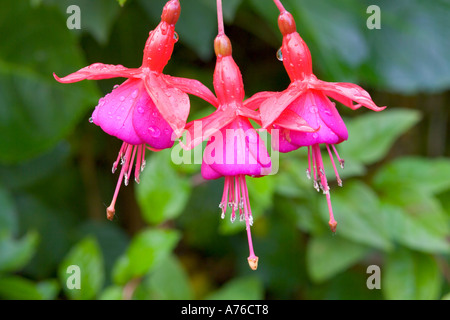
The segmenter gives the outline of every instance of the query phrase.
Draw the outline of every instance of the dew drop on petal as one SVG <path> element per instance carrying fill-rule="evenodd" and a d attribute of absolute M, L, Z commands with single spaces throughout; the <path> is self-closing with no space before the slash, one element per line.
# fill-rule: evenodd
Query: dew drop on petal
<path fill-rule="evenodd" d="M 124 96 L 120 96 L 119 100 L 122 102 L 126 99 L 125 98 Z"/>
<path fill-rule="evenodd" d="M 311 106 L 313 107 L 309 107 L 311 108 L 309 109 L 311 113 L 317 113 L 318 112 L 318 108 L 315 106 Z"/>
<path fill-rule="evenodd" d="M 318 134 L 317 133 L 313 133 L 312 136 L 315 140 L 318 136 Z"/>
<path fill-rule="evenodd" d="M 276 54 L 276 56 L 279 61 L 283 61 L 283 57 L 281 48 L 279 48 Z"/>
<path fill-rule="evenodd" d="M 113 86 L 113 89 L 116 89 L 120 86 L 117 84 Z"/>
<path fill-rule="evenodd" d="M 151 126 L 151 127 L 148 128 L 149 131 L 152 136 L 156 138 L 157 137 L 159 137 L 161 133 L 159 128 Z"/>
<path fill-rule="evenodd" d="M 93 117 L 90 117 L 89 120 L 90 123 L 93 123 L 94 122 Z"/>
<path fill-rule="evenodd" d="M 136 98 L 138 94 L 138 90 L 136 89 L 132 92 L 132 96 L 131 94 L 132 98 Z"/>
<path fill-rule="evenodd" d="M 143 114 L 145 110 L 144 109 L 143 107 L 138 107 L 137 111 L 141 114 Z"/>
<path fill-rule="evenodd" d="M 176 43 L 179 39 L 179 36 L 177 32 L 174 32 L 174 36 L 173 37 Z"/>

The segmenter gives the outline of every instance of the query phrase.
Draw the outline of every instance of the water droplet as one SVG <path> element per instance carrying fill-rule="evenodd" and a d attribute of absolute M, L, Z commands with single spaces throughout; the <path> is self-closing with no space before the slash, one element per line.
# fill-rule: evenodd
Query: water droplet
<path fill-rule="evenodd" d="M 149 131 L 152 136 L 156 138 L 157 137 L 159 137 L 161 133 L 159 128 L 151 126 L 151 127 L 148 128 Z"/>
<path fill-rule="evenodd" d="M 119 100 L 122 102 L 126 99 L 125 98 L 124 96 L 120 96 Z"/>
<path fill-rule="evenodd" d="M 324 112 L 326 115 L 330 116 L 333 114 L 327 109 L 325 109 Z"/>
<path fill-rule="evenodd" d="M 283 57 L 281 48 L 279 48 L 276 54 L 276 56 L 279 61 L 283 61 Z"/>
<path fill-rule="evenodd" d="M 318 109 L 316 106 L 312 106 L 311 108 L 310 106 L 310 112 L 313 113 L 317 113 Z"/>
<path fill-rule="evenodd" d="M 94 122 L 93 117 L 90 117 L 89 120 L 90 123 L 93 123 Z"/>
<path fill-rule="evenodd" d="M 153 117 L 157 117 L 158 115 L 158 113 L 157 112 L 153 112 L 152 115 Z"/>
<path fill-rule="evenodd" d="M 174 32 L 174 36 L 173 37 L 176 43 L 179 39 L 179 36 L 177 32 Z"/>
<path fill-rule="evenodd" d="M 312 136 L 315 140 L 318 136 L 318 134 L 317 133 L 313 133 Z"/>
<path fill-rule="evenodd" d="M 132 98 L 136 98 L 138 94 L 138 90 L 136 89 L 132 92 L 132 96 L 131 94 Z"/>
<path fill-rule="evenodd" d="M 118 116 L 115 118 L 119 121 L 122 119 L 120 118 L 122 117 Z"/>
<path fill-rule="evenodd" d="M 113 86 L 113 89 L 116 89 L 120 86 L 117 84 Z"/>
<path fill-rule="evenodd" d="M 144 108 L 142 107 L 138 107 L 137 111 L 141 114 L 145 113 L 144 112 Z"/>

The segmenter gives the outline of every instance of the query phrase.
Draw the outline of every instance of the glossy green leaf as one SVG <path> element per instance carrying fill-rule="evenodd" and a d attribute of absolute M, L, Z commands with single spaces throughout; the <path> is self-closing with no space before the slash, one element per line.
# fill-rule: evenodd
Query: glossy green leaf
<path fill-rule="evenodd" d="M 39 238 L 39 236 L 37 232 L 30 231 L 20 239 L 16 239 L 4 237 L 0 237 L 0 272 L 9 271 L 17 271 L 26 265 L 30 260 L 35 253 Z"/>
<path fill-rule="evenodd" d="M 164 300 L 189 300 L 193 298 L 193 291 L 189 282 L 188 275 L 179 261 L 172 255 L 165 257 L 146 278 L 140 286 L 141 293 L 138 297 L 134 296 L 134 298 L 141 299 Z"/>
<path fill-rule="evenodd" d="M 105 279 L 103 258 L 97 241 L 92 237 L 86 237 L 71 249 L 61 264 L 60 264 L 58 272 L 60 281 L 65 293 L 72 299 L 83 300 L 95 299 L 102 288 Z M 81 288 L 75 287 L 78 282 Z M 72 268 L 74 266 L 77 268 Z"/>
<path fill-rule="evenodd" d="M 5 138 L 0 140 L 1 151 L 0 162 L 14 162 L 33 157 L 54 146 L 59 140 L 70 132 L 89 107 L 93 107 L 98 96 L 98 92 L 91 83 L 65 85 L 57 83 L 53 78 L 52 72 L 62 75 L 75 71 L 84 65 L 81 53 L 74 38 L 66 27 L 66 22 L 57 10 L 43 6 L 31 8 L 28 1 L 21 1 L 12 6 L 5 6 L 0 13 L 0 32 L 9 35 L 0 44 L 0 135 Z M 45 37 L 36 37 L 37 34 L 45 35 Z"/>
<path fill-rule="evenodd" d="M 171 162 L 171 154 L 170 150 L 165 150 L 157 153 L 153 153 L 148 159 L 145 170 L 141 173 L 140 182 L 136 189 L 137 200 L 143 212 L 143 216 L 146 221 L 151 224 L 157 224 L 170 219 L 176 218 L 184 209 L 188 201 L 191 189 L 189 178 L 184 176 L 175 170 L 175 166 Z"/>
<path fill-rule="evenodd" d="M 307 246 L 307 270 L 312 280 L 316 282 L 323 282 L 344 271 L 366 256 L 371 250 L 369 247 L 345 239 L 339 236 L 335 236 L 328 234 L 330 235 L 317 236 L 310 239 Z"/>
<path fill-rule="evenodd" d="M 18 276 L 4 276 L 0 277 L 0 297 L 7 300 L 41 300 L 45 297 L 41 293 L 36 283 L 28 279 Z"/>
<path fill-rule="evenodd" d="M 361 182 L 353 181 L 348 183 L 342 188 L 338 190 L 331 190 L 331 200 L 334 216 L 337 223 L 337 229 L 336 233 L 345 238 L 352 241 L 388 251 L 393 247 L 387 231 L 387 223 L 384 216 L 380 211 L 380 203 L 378 198 L 371 188 Z M 327 224 L 329 220 L 327 202 L 323 194 L 320 209 L 321 216 Z"/>
<path fill-rule="evenodd" d="M 428 194 L 434 194 L 445 191 L 450 188 L 450 160 L 446 159 L 430 159 L 419 157 L 402 157 L 391 162 L 380 169 L 377 173 L 374 179 L 374 186 L 382 192 L 387 189 L 395 188 L 396 189 L 413 186 L 418 189 Z"/>
<path fill-rule="evenodd" d="M 339 145 L 339 152 L 341 157 L 346 160 L 346 163 L 354 161 L 369 165 L 381 160 L 387 153 L 399 137 L 415 125 L 420 119 L 420 114 L 417 110 L 398 108 L 386 109 L 380 112 L 375 112 L 369 111 L 347 122 L 347 127 L 349 134 L 348 140 Z"/>
<path fill-rule="evenodd" d="M 61 12 L 68 21 L 72 15 L 77 14 L 75 11 L 71 10 L 70 6 L 74 5 L 78 6 L 80 14 L 80 29 L 71 29 L 70 32 L 78 34 L 84 32 L 89 32 L 99 43 L 104 44 L 107 42 L 114 22 L 119 12 L 120 7 L 125 4 L 126 0 L 117 0 L 119 5 L 113 1 L 109 0 L 98 0 L 94 1 L 88 0 L 77 0 L 76 2 L 69 0 L 42 0 L 47 4 L 57 5 Z"/>
<path fill-rule="evenodd" d="M 176 231 L 167 229 L 147 229 L 135 235 L 126 252 L 116 263 L 113 270 L 113 278 L 116 284 L 126 284 L 130 279 L 141 277 L 143 276 L 157 266 L 175 247 L 179 240 L 180 236 Z"/>
<path fill-rule="evenodd" d="M 259 300 L 263 299 L 264 295 L 264 289 L 262 284 L 260 280 L 256 277 L 250 276 L 245 277 L 236 278 L 226 283 L 220 288 L 207 297 L 206 296 L 206 300 Z"/>
<path fill-rule="evenodd" d="M 449 227 L 448 220 L 439 207 L 439 204 L 430 198 L 426 199 L 418 197 L 416 202 L 411 202 L 408 206 L 394 205 L 387 203 L 383 204 L 380 211 L 386 222 L 387 230 L 390 234 L 391 238 L 410 248 L 424 252 L 439 253 L 446 253 L 450 252 L 450 246 L 447 239 L 449 235 Z"/>
<path fill-rule="evenodd" d="M 442 278 L 437 261 L 433 256 L 419 253 L 405 249 L 399 249 L 389 255 L 387 260 L 384 266 L 381 270 L 382 287 L 381 289 L 384 295 L 387 299 L 402 300 L 433 300 L 438 298 L 440 294 L 441 282 Z"/>

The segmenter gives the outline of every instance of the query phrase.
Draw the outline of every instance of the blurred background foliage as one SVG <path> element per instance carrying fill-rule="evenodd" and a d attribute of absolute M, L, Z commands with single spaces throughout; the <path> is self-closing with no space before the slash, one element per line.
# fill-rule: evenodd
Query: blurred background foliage
<path fill-rule="evenodd" d="M 450 170 L 448 130 L 450 95 L 450 39 L 449 0 L 338 0 L 288 0 L 282 1 L 296 19 L 298 30 L 311 49 L 316 76 L 324 80 L 358 83 L 370 92 L 376 104 L 389 106 L 382 113 L 338 107 L 347 124 L 350 138 L 337 147 L 346 163 L 343 189 L 331 181 L 333 206 L 339 229 L 334 236 L 329 232 L 325 197 L 314 190 L 304 174 L 307 164 L 305 149 L 281 155 L 278 174 L 248 181 L 255 222 L 253 227 L 254 243 L 261 264 L 256 272 L 247 266 L 248 247 L 243 225 L 220 219 L 218 206 L 224 181 L 203 181 L 199 176 L 199 165 L 176 165 L 171 162 L 171 150 L 148 154 L 141 182 L 121 188 L 114 222 L 106 220 L 105 212 L 118 178 L 109 171 L 121 144 L 87 121 L 98 100 L 121 79 L 90 81 L 66 85 L 55 82 L 52 72 L 62 76 L 95 62 L 137 67 L 141 65 L 142 51 L 149 32 L 159 21 L 164 0 L 1 0 L 0 23 L 0 168 L 0 297 L 4 299 L 450 299 Z M 281 43 L 275 4 L 269 0 L 223 0 L 226 28 L 233 45 L 233 55 L 242 72 L 247 96 L 263 90 L 283 90 L 290 82 L 275 54 Z M 197 79 L 212 89 L 212 74 L 215 62 L 212 43 L 217 31 L 214 0 L 181 0 L 182 12 L 176 30 L 180 37 L 165 73 Z M 81 30 L 69 30 L 66 25 L 68 5 L 77 4 L 81 10 Z M 366 28 L 367 6 L 374 4 L 381 8 L 381 30 Z M 68 265 L 80 266 L 82 290 L 67 289 Z M 368 290 L 366 283 L 369 265 L 381 267 L 381 289 Z M 202 100 L 192 97 L 192 118 L 213 111 Z"/>

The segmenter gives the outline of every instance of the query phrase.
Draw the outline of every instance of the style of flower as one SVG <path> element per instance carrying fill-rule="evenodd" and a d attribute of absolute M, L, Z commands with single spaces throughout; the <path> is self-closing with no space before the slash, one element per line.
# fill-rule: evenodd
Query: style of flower
<path fill-rule="evenodd" d="M 260 92 L 247 100 L 249 106 L 259 105 L 262 128 L 279 130 L 279 139 L 274 146 L 281 152 L 289 152 L 304 146 L 308 147 L 308 163 L 307 176 L 314 179 L 314 186 L 318 191 L 322 190 L 326 195 L 330 218 L 329 223 L 331 230 L 335 233 L 337 223 L 334 218 L 330 198 L 329 188 L 325 172 L 320 147 L 323 143 L 326 148 L 336 175 L 338 185 L 342 187 L 342 181 L 339 176 L 333 156 L 333 151 L 343 169 L 344 161 L 339 156 L 334 146 L 348 139 L 348 133 L 345 125 L 336 108 L 334 103 L 329 100 L 331 98 L 354 110 L 362 106 L 375 111 L 381 111 L 386 107 L 378 107 L 372 100 L 368 92 L 357 85 L 349 83 L 332 83 L 319 80 L 313 73 L 312 68 L 311 54 L 306 44 L 296 30 L 294 18 L 281 4 L 279 0 L 273 0 L 281 12 L 278 18 L 278 25 L 283 37 L 282 45 L 277 54 L 278 58 L 282 61 L 291 81 L 287 89 L 281 92 Z M 299 131 L 282 123 L 287 119 L 299 117 L 317 131 Z"/>
<path fill-rule="evenodd" d="M 54 74 L 55 79 L 62 83 L 71 83 L 83 80 L 98 80 L 119 77 L 128 78 L 120 85 L 114 86 L 112 92 L 101 98 L 89 121 L 99 126 L 107 133 L 123 141 L 117 160 L 113 164 L 112 172 L 116 172 L 120 160 L 122 166 L 117 184 L 111 204 L 107 209 L 107 218 L 112 220 L 115 213 L 115 204 L 122 181 L 127 185 L 135 162 L 135 181 L 139 183 L 139 175 L 145 165 L 145 149 L 156 151 L 172 147 L 175 140 L 183 133 L 189 113 L 190 105 L 188 94 L 192 94 L 200 97 L 213 105 L 217 105 L 217 99 L 211 91 L 197 80 L 175 77 L 161 73 L 172 56 L 174 45 L 179 38 L 174 28 L 180 14 L 180 4 L 178 0 L 170 0 L 165 4 L 161 17 L 161 21 L 154 30 L 150 32 L 143 51 L 143 60 L 140 68 L 127 68 L 121 65 L 95 63 L 65 77 L 60 78 Z"/>

